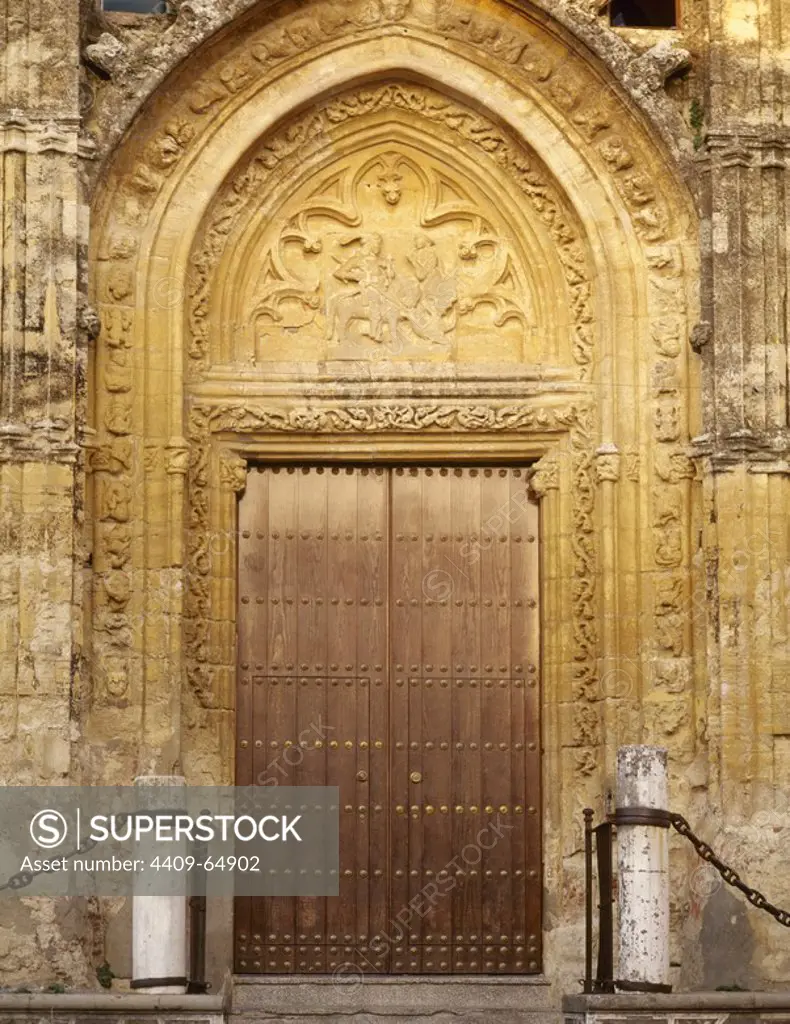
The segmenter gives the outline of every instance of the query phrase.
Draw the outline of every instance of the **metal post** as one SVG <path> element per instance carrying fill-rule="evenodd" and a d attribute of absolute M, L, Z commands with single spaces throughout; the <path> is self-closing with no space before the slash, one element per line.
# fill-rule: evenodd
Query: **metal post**
<path fill-rule="evenodd" d="M 206 939 L 206 872 L 196 867 L 191 875 L 190 918 L 190 978 L 187 989 L 188 993 L 202 994 L 207 992 L 210 985 L 205 979 Z M 196 864 L 206 863 L 208 855 L 208 846 L 201 842 L 195 842 L 192 849 Z"/>
<path fill-rule="evenodd" d="M 665 749 L 643 746 L 627 746 L 619 749 L 617 756 L 617 808 L 616 813 L 618 860 L 619 958 L 617 987 L 626 990 L 649 991 L 670 991 L 669 978 L 669 893 L 667 785 L 667 753 Z"/>
<path fill-rule="evenodd" d="M 589 808 L 583 810 L 584 820 L 585 883 L 585 960 L 584 993 L 592 993 L 593 989 L 592 975 L 593 915 L 592 880 L 592 822 L 594 811 Z"/>
<path fill-rule="evenodd" d="M 599 896 L 598 909 L 598 928 L 599 938 L 596 977 L 594 992 L 614 992 L 613 955 L 614 940 L 613 935 L 613 888 L 612 847 L 613 825 L 607 820 L 594 828 Z"/>

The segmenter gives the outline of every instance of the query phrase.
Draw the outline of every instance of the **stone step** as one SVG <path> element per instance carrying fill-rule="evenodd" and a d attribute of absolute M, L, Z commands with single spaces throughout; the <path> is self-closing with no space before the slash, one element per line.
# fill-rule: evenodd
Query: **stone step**
<path fill-rule="evenodd" d="M 560 1024 L 560 1006 L 545 978 L 479 977 L 416 977 L 403 975 L 383 977 L 331 978 L 236 976 L 234 980 L 230 1018 L 231 1024 L 261 1024 L 275 1021 L 279 1024 L 419 1024 L 424 1021 L 434 1024 Z"/>

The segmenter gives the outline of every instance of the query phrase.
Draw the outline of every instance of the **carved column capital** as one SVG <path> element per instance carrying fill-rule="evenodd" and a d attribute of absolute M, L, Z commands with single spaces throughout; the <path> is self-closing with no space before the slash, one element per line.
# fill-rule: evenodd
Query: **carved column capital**
<path fill-rule="evenodd" d="M 536 463 L 532 466 L 529 484 L 530 490 L 536 498 L 543 499 L 549 490 L 559 490 L 559 460 L 556 452 L 550 452 L 545 455 Z"/>
<path fill-rule="evenodd" d="M 607 443 L 600 446 L 595 453 L 596 478 L 599 483 L 604 481 L 617 482 L 620 478 L 621 455 L 617 446 L 612 443 Z"/>
<path fill-rule="evenodd" d="M 185 476 L 188 470 L 189 454 L 189 446 L 184 438 L 171 438 L 165 449 L 165 461 L 167 473 Z"/>
<path fill-rule="evenodd" d="M 222 450 L 220 454 L 219 464 L 220 470 L 220 482 L 223 488 L 232 490 L 237 493 L 241 493 L 246 489 L 247 471 L 247 463 L 245 459 L 233 452 Z"/>

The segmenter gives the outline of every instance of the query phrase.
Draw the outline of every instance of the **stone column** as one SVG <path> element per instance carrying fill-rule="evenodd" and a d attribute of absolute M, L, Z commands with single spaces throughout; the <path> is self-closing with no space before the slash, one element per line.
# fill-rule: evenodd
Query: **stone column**
<path fill-rule="evenodd" d="M 731 828 L 745 825 L 754 814 L 773 810 L 775 785 L 780 785 L 788 758 L 787 605 L 784 577 L 788 548 L 786 524 L 790 502 L 790 419 L 788 414 L 787 243 L 788 195 L 787 69 L 780 57 L 790 42 L 784 0 L 754 0 L 745 6 L 708 3 L 710 49 L 704 146 L 700 148 L 703 274 L 701 282 L 702 322 L 692 341 L 703 362 L 704 432 L 696 441 L 706 506 L 702 536 L 706 575 L 697 585 L 702 593 L 713 578 L 716 586 L 698 604 L 707 611 L 707 648 L 703 662 L 709 689 L 706 711 L 712 817 Z"/>
<path fill-rule="evenodd" d="M 132 989 L 153 993 L 185 993 L 187 977 L 187 898 L 188 872 L 174 870 L 166 874 L 154 875 L 151 871 L 135 874 L 133 900 L 132 951 Z M 137 787 L 159 788 L 160 793 L 141 793 L 140 807 L 151 809 L 172 807 L 174 790 L 186 786 L 182 776 L 141 776 L 134 780 Z M 161 856 L 184 856 L 187 852 L 183 843 L 168 843 L 167 855 L 158 850 Z M 149 860 L 153 854 L 153 843 L 144 843 L 135 855 Z M 167 889 L 162 885 L 166 877 Z"/>
<path fill-rule="evenodd" d="M 80 691 L 74 672 L 79 660 L 79 631 L 71 627 L 79 610 L 73 570 L 79 554 L 73 527 L 81 515 L 80 387 L 78 366 L 86 339 L 79 290 L 79 254 L 85 240 L 85 217 L 80 201 L 79 160 L 84 148 L 79 118 L 79 4 L 74 0 L 47 10 L 23 0 L 10 0 L 0 7 L 0 272 L 4 285 L 0 293 L 0 595 L 0 738 L 7 752 L 0 778 L 4 784 L 41 784 L 64 780 L 72 769 L 71 712 Z"/>
<path fill-rule="evenodd" d="M 669 985 L 669 874 L 667 829 L 653 825 L 617 825 L 618 862 L 619 960 L 617 979 L 636 986 Z M 637 807 L 667 810 L 667 750 L 645 746 L 626 746 L 619 749 L 617 755 L 617 811 Z"/>

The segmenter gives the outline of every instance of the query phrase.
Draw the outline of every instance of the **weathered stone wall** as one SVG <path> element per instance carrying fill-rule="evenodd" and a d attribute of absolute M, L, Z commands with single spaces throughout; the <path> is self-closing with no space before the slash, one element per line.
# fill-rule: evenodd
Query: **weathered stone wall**
<path fill-rule="evenodd" d="M 30 4 L 25 0 L 8 0 L 0 8 L 0 235 L 2 242 L 2 287 L 0 294 L 0 711 L 4 784 L 55 784 L 79 778 L 76 752 L 80 730 L 82 606 L 81 589 L 87 343 L 91 325 L 83 306 L 88 215 L 79 173 L 90 148 L 83 145 L 79 102 L 81 17 L 77 4 Z M 4 978 L 13 981 L 43 979 L 89 984 L 96 908 L 30 899 L 5 902 L 0 927 L 0 956 Z"/>
<path fill-rule="evenodd" d="M 393 431 L 398 416 L 417 416 L 427 433 L 508 432 L 540 463 L 548 562 L 546 699 L 547 969 L 553 981 L 573 987 L 580 971 L 580 810 L 588 802 L 601 810 L 619 742 L 660 742 L 670 749 L 671 800 L 750 882 L 790 906 L 790 882 L 780 868 L 790 825 L 790 720 L 788 716 L 788 462 L 785 55 L 790 0 L 686 0 L 680 32 L 611 30 L 588 3 L 535 1 L 524 20 L 492 3 L 441 5 L 437 67 L 461 94 L 474 71 L 483 109 L 510 88 L 514 106 L 500 111 L 547 162 L 538 172 L 571 201 L 566 223 L 585 241 L 595 312 L 574 341 L 590 358 L 558 376 L 554 419 L 535 419 L 544 384 L 521 380 L 474 393 L 485 418 L 466 420 L 454 384 L 401 396 L 401 412 L 382 410 L 382 394 L 356 380 L 351 412 L 319 390 L 324 419 L 309 422 L 328 438 Z M 251 123 L 251 111 L 310 109 L 309 94 L 275 83 L 256 100 L 256 77 L 315 60 L 327 82 L 334 73 L 319 48 L 369 45 L 372 75 L 430 42 L 432 4 L 371 4 L 344 17 L 322 7 L 321 21 L 246 0 L 183 0 L 174 17 L 102 15 L 90 3 L 7 0 L 0 8 L 0 133 L 3 283 L 0 311 L 0 557 L 2 648 L 0 710 L 6 783 L 130 782 L 136 773 L 184 771 L 191 781 L 230 781 L 233 776 L 233 549 L 216 547 L 206 572 L 199 544 L 233 534 L 232 507 L 248 447 L 300 443 L 307 415 L 295 387 L 290 406 L 261 386 L 254 404 L 232 406 L 231 390 L 200 388 L 203 369 L 176 346 L 193 292 L 196 254 L 242 190 L 229 173 L 255 146 L 211 147 L 210 132 Z M 790 984 L 780 926 L 722 889 L 678 839 L 673 844 L 673 962 L 681 985 Z M 52 908 L 33 900 L 15 906 L 0 928 L 0 971 L 8 982 L 60 980 L 89 986 L 109 949 L 123 974 L 119 907 Z M 568 154 L 565 171 L 551 165 L 551 119 Z M 426 403 L 445 405 L 445 426 L 427 418 Z M 184 418 L 184 367 L 196 410 Z M 291 143 L 271 131 L 264 141 L 281 154 Z M 85 256 L 91 207 L 95 242 L 90 266 Z M 619 281 L 594 291 L 621 259 Z M 188 220 L 195 233 L 181 247 L 178 232 Z M 474 129 L 495 137 L 491 120 Z M 523 155 L 499 162 L 511 171 Z"/>

